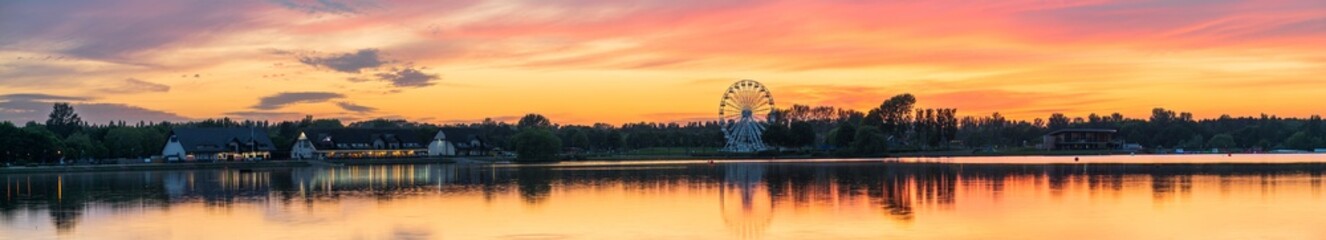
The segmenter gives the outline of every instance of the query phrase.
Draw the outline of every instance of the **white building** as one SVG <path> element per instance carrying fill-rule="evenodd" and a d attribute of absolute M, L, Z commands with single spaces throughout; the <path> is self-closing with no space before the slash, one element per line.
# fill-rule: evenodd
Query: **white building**
<path fill-rule="evenodd" d="M 252 160 L 271 159 L 270 152 L 276 150 L 274 145 L 264 130 L 255 128 L 178 128 L 172 130 L 162 152 L 162 156 L 169 161 L 185 161 Z"/>

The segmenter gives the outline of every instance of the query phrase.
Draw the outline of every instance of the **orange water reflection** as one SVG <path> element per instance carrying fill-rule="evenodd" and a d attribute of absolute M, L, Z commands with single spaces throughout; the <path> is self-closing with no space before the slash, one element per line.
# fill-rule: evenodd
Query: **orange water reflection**
<path fill-rule="evenodd" d="M 853 162 L 678 164 L 572 164 L 530 167 L 468 165 L 400 165 L 256 170 L 250 173 L 228 170 L 97 173 L 0 176 L 6 194 L 0 204 L 0 239 L 80 238 L 85 239 L 703 239 L 844 239 L 867 238 L 941 239 L 1326 239 L 1320 183 L 1325 164 L 1159 165 L 1021 165 L 909 163 L 859 161 Z"/>

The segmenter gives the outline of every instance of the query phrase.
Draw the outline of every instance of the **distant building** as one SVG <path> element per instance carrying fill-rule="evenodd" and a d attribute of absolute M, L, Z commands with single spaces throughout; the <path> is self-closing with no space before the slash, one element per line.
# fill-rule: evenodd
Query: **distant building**
<path fill-rule="evenodd" d="M 169 161 L 218 161 L 270 159 L 275 147 L 265 131 L 257 128 L 177 128 L 172 130 L 162 152 L 162 157 Z"/>
<path fill-rule="evenodd" d="M 301 132 L 291 151 L 291 159 L 358 159 L 381 158 L 409 158 L 466 155 L 477 155 L 475 150 L 481 155 L 484 144 L 477 136 L 477 131 L 472 132 L 467 129 L 444 129 L 432 134 L 412 129 L 337 128 L 339 129 L 311 129 Z M 447 136 L 458 136 L 452 138 Z"/>
<path fill-rule="evenodd" d="M 438 150 L 440 156 L 480 156 L 487 155 L 487 152 L 492 149 L 480 135 L 479 129 L 449 127 L 447 128 L 441 128 L 435 136 L 435 140 L 436 145 L 430 145 L 430 150 L 434 147 Z"/>
<path fill-rule="evenodd" d="M 1042 148 L 1048 150 L 1097 150 L 1118 149 L 1122 147 L 1123 143 L 1117 136 L 1117 130 L 1111 129 L 1061 129 L 1049 133 L 1043 136 L 1043 141 Z"/>

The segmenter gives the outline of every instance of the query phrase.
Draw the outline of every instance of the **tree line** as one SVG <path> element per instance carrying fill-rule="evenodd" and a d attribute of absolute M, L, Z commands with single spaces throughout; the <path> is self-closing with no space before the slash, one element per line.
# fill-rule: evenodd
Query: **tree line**
<path fill-rule="evenodd" d="M 958 110 L 951 108 L 917 109 L 917 99 L 909 94 L 899 94 L 864 112 L 827 106 L 796 105 L 774 111 L 761 139 L 778 151 L 825 153 L 850 156 L 877 156 L 892 152 L 964 149 L 1025 149 L 1035 147 L 1049 131 L 1068 128 L 1091 128 L 1114 129 L 1123 141 L 1157 151 L 1179 148 L 1196 149 L 1270 150 L 1275 149 L 1309 150 L 1326 147 L 1326 127 L 1320 117 L 1286 118 L 1265 114 L 1255 117 L 1233 117 L 1226 115 L 1212 119 L 1195 119 L 1191 113 L 1156 108 L 1145 118 L 1126 117 L 1118 113 L 1070 117 L 1056 112 L 1044 119 L 1020 120 L 1008 119 L 996 112 L 988 116 L 959 116 Z M 443 125 L 387 119 L 376 119 L 345 124 L 336 119 L 316 119 L 310 116 L 300 120 L 275 122 L 246 120 L 238 121 L 227 118 L 182 122 L 115 122 L 96 124 L 84 122 L 68 103 L 55 103 L 45 123 L 29 122 L 20 126 L 10 122 L 0 122 L 0 160 L 6 163 L 27 162 L 47 163 L 76 160 L 127 158 L 141 158 L 159 154 L 171 129 L 179 127 L 253 127 L 265 130 L 279 151 L 287 151 L 304 128 L 394 128 L 415 129 L 428 136 L 443 127 L 475 128 L 490 147 L 518 152 L 528 151 L 534 159 L 548 160 L 563 152 L 611 154 L 647 148 L 676 148 L 717 149 L 726 144 L 718 121 L 679 123 L 642 122 L 622 124 L 560 125 L 541 115 L 529 113 L 514 124 L 487 119 L 480 122 Z"/>

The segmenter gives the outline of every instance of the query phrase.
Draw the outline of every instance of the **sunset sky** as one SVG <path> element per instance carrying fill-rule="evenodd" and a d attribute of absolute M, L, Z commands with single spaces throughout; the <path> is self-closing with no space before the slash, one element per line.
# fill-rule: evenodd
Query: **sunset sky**
<path fill-rule="evenodd" d="M 867 109 L 896 93 L 915 93 L 921 107 L 953 107 L 962 115 L 987 115 L 996 111 L 1015 119 L 1043 118 L 1057 111 L 1076 117 L 1093 112 L 1145 117 L 1154 106 L 1186 111 L 1204 119 L 1222 114 L 1304 116 L 1326 112 L 1326 0 L 1227 1 L 1223 0 L 1112 1 L 1100 0 L 898 1 L 823 0 L 808 1 L 620 0 L 377 1 L 373 0 L 172 0 L 7 0 L 0 3 L 0 121 L 44 120 L 52 102 L 72 102 L 85 119 L 99 124 L 112 119 L 172 121 L 221 117 L 282 120 L 308 116 L 354 120 L 382 117 L 441 123 L 477 121 L 486 117 L 509 121 L 525 113 L 540 112 L 561 123 L 710 120 L 716 118 L 720 97 L 727 85 L 744 78 L 766 83 L 780 107 L 801 104 Z"/>

